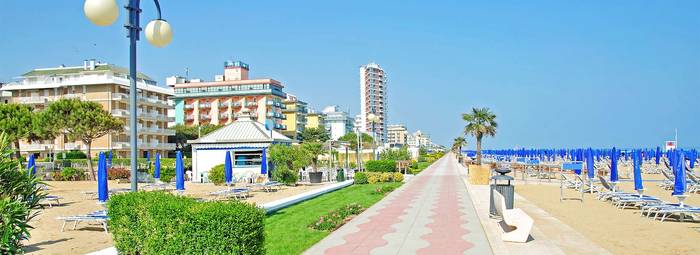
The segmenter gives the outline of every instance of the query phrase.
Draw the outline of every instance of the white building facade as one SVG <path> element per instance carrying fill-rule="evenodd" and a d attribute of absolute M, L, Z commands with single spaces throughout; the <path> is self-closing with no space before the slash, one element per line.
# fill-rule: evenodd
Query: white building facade
<path fill-rule="evenodd" d="M 348 113 L 341 110 L 339 106 L 335 105 L 331 105 L 333 106 L 328 106 L 323 109 L 322 112 L 325 116 L 324 121 L 324 125 L 327 130 L 330 134 L 331 140 L 337 141 L 339 138 L 348 133 L 353 132 L 355 119 L 350 117 Z"/>

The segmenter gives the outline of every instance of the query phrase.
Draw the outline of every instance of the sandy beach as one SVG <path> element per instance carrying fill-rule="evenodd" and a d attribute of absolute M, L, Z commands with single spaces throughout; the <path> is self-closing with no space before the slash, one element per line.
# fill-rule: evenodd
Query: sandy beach
<path fill-rule="evenodd" d="M 86 191 L 95 191 L 98 183 L 90 181 L 78 181 L 74 182 L 46 182 L 50 186 L 49 194 L 62 197 L 60 206 L 48 207 L 41 211 L 40 215 L 32 220 L 31 225 L 36 229 L 30 230 L 31 236 L 24 248 L 28 254 L 84 254 L 113 246 L 111 234 L 105 233 L 99 225 L 90 225 L 86 223 L 79 224 L 76 230 L 72 230 L 72 224 L 67 224 L 64 233 L 60 231 L 62 222 L 55 217 L 86 214 L 93 211 L 105 209 L 93 198 L 86 198 L 81 192 Z M 301 185 L 294 187 L 286 187 L 276 192 L 253 191 L 252 196 L 245 201 L 252 203 L 262 204 L 307 191 L 319 188 L 322 186 Z M 201 198 L 213 198 L 206 193 L 219 190 L 225 187 L 208 184 L 191 183 L 187 182 L 184 195 Z M 109 185 L 110 189 L 131 187 L 129 183 L 118 183 L 110 180 Z"/>
<path fill-rule="evenodd" d="M 582 234 L 586 237 L 614 254 L 697 254 L 700 249 L 700 223 L 669 221 L 662 222 L 640 216 L 639 210 L 635 209 L 618 210 L 608 202 L 597 200 L 594 195 L 586 194 L 583 203 L 575 200 L 559 201 L 559 180 L 553 180 L 549 183 L 545 180 L 539 183 L 535 180 L 529 180 L 526 185 L 520 180 L 516 187 L 517 193 Z M 660 188 L 658 180 L 665 178 L 660 174 L 643 174 L 645 194 L 655 196 L 667 202 L 678 202 L 671 195 L 671 191 Z M 700 206 L 700 194 L 688 194 L 691 196 L 685 202 L 690 205 Z M 621 181 L 622 190 L 628 192 L 634 192 L 632 180 L 626 179 Z M 580 194 L 568 189 L 565 194 L 569 197 L 574 197 Z"/>

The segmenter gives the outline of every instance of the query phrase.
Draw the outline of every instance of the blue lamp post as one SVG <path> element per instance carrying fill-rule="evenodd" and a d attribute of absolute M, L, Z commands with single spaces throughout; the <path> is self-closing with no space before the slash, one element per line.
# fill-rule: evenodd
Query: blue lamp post
<path fill-rule="evenodd" d="M 137 71 L 136 62 L 137 64 L 136 44 L 139 39 L 140 29 L 140 0 L 129 0 L 129 4 L 125 7 L 129 13 L 128 21 L 125 27 L 128 31 L 128 36 L 130 40 L 130 70 L 129 74 L 130 84 L 129 100 L 130 100 L 130 116 L 129 120 L 130 128 L 131 186 L 131 191 L 137 191 L 137 163 L 138 151 L 137 140 L 138 136 L 137 129 Z M 96 25 L 101 26 L 107 26 L 113 24 L 119 16 L 118 8 L 115 0 L 86 0 L 84 4 L 84 13 L 89 20 Z M 153 45 L 157 47 L 165 47 L 172 39 L 172 31 L 170 26 L 165 20 L 161 19 L 161 12 L 158 0 L 154 0 L 158 14 L 158 19 L 152 21 L 146 26 L 145 33 L 147 40 Z"/>

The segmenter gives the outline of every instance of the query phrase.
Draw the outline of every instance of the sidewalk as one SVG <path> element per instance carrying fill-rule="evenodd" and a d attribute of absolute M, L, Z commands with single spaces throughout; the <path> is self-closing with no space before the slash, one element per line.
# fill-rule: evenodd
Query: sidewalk
<path fill-rule="evenodd" d="M 460 168 L 452 154 L 448 154 L 385 198 L 306 251 L 304 254 L 493 254 L 490 246 L 466 188 L 462 181 Z"/>

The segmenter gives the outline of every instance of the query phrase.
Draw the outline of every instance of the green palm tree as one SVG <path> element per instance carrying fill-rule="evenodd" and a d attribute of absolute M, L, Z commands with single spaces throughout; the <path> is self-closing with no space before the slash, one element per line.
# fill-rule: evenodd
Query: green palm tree
<path fill-rule="evenodd" d="M 481 142 L 484 136 L 495 136 L 498 125 L 496 121 L 496 115 L 491 112 L 488 108 L 472 108 L 471 113 L 466 113 L 462 114 L 463 120 L 467 122 L 464 131 L 465 134 L 474 136 L 476 138 L 477 164 L 481 164 L 482 155 L 481 150 Z"/>
<path fill-rule="evenodd" d="M 462 148 L 463 147 L 467 145 L 467 142 L 465 138 L 461 136 L 459 136 L 454 139 L 452 147 L 452 151 L 457 152 L 455 153 L 460 153 Z"/>

